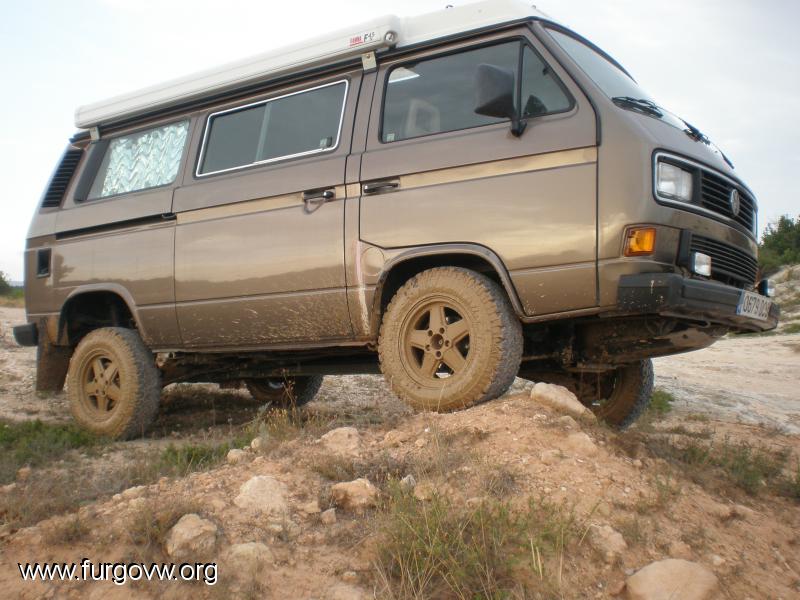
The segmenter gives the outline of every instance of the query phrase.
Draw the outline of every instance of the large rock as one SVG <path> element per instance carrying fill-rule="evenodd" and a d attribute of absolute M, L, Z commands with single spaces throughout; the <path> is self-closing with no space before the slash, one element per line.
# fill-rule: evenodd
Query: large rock
<path fill-rule="evenodd" d="M 712 597 L 718 586 L 717 578 L 709 569 L 699 564 L 681 559 L 666 559 L 649 564 L 627 579 L 626 586 L 628 600 L 706 600 Z"/>
<path fill-rule="evenodd" d="M 189 559 L 193 560 L 211 556 L 216 545 L 217 529 L 216 525 L 194 513 L 190 513 L 183 516 L 170 530 L 165 541 L 165 551 L 170 557 L 178 560 Z"/>
<path fill-rule="evenodd" d="M 270 476 L 255 476 L 241 486 L 239 495 L 235 498 L 234 503 L 238 507 L 259 512 L 272 517 L 281 518 L 285 516 L 288 511 L 288 492 L 286 486 L 281 482 Z"/>
<path fill-rule="evenodd" d="M 531 398 L 535 401 L 551 408 L 557 411 L 579 419 L 595 420 L 594 414 L 578 400 L 576 396 L 565 387 L 558 385 L 540 382 L 535 384 L 531 392 Z"/>
<path fill-rule="evenodd" d="M 341 456 L 355 457 L 361 455 L 361 442 L 360 435 L 357 429 L 353 427 L 342 427 L 330 431 L 321 437 L 320 441 L 327 450 L 332 453 Z"/>
<path fill-rule="evenodd" d="M 605 561 L 610 564 L 616 563 L 621 558 L 622 554 L 628 547 L 622 535 L 608 525 L 592 525 L 588 531 L 590 545 L 603 556 Z"/>
<path fill-rule="evenodd" d="M 273 553 L 265 544 L 258 542 L 249 542 L 231 545 L 220 557 L 221 567 L 221 574 L 228 579 L 240 584 L 247 584 L 256 578 L 260 572 L 274 561 Z"/>
<path fill-rule="evenodd" d="M 335 504 L 344 509 L 362 513 L 364 509 L 375 506 L 379 493 L 376 487 L 370 483 L 367 479 L 361 478 L 350 482 L 344 482 L 336 484 L 331 488 L 332 498 Z"/>

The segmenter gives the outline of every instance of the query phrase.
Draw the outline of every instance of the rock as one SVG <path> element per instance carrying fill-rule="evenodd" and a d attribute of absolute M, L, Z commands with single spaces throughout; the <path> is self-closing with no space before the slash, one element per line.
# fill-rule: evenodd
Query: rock
<path fill-rule="evenodd" d="M 321 511 L 319 504 L 317 500 L 313 500 L 304 504 L 299 507 L 300 511 L 301 511 L 308 515 L 319 514 Z"/>
<path fill-rule="evenodd" d="M 421 437 L 414 442 L 415 447 L 419 448 L 423 448 L 427 445 L 428 441 L 426 438 Z"/>
<path fill-rule="evenodd" d="M 256 571 L 260 569 L 267 563 L 271 563 L 274 559 L 273 553 L 265 544 L 258 542 L 248 542 L 231 545 L 221 556 L 222 561 L 233 567 L 237 570 Z"/>
<path fill-rule="evenodd" d="M 359 578 L 357 573 L 354 571 L 344 571 L 341 576 L 343 582 L 350 583 L 357 583 Z"/>
<path fill-rule="evenodd" d="M 361 455 L 361 440 L 360 435 L 357 429 L 353 427 L 342 427 L 330 431 L 321 437 L 320 441 L 327 450 L 334 454 L 341 456 L 350 456 L 355 457 Z"/>
<path fill-rule="evenodd" d="M 723 566 L 726 562 L 724 558 L 718 555 L 715 554 L 710 556 L 713 567 L 719 567 Z"/>
<path fill-rule="evenodd" d="M 588 538 L 590 545 L 603 556 L 604 560 L 609 564 L 614 564 L 620 559 L 622 554 L 628 547 L 622 535 L 611 527 L 607 525 L 593 525 L 589 527 Z"/>
<path fill-rule="evenodd" d="M 407 493 L 412 491 L 416 488 L 417 483 L 415 479 L 412 474 L 407 474 L 399 483 L 401 490 Z"/>
<path fill-rule="evenodd" d="M 245 451 L 238 449 L 231 449 L 227 454 L 226 459 L 229 464 L 238 464 L 245 461 L 248 455 Z M 260 439 L 259 437 L 255 439 Z"/>
<path fill-rule="evenodd" d="M 265 440 L 261 437 L 256 437 L 251 441 L 250 446 L 251 449 L 256 452 L 260 451 L 261 449 L 265 447 Z"/>
<path fill-rule="evenodd" d="M 740 504 L 733 505 L 734 516 L 743 519 L 751 519 L 756 516 L 757 512 L 750 508 Z"/>
<path fill-rule="evenodd" d="M 217 525 L 193 513 L 182 516 L 168 533 L 165 542 L 165 551 L 170 557 L 178 560 L 187 559 L 194 560 L 211 556 L 216 545 Z"/>
<path fill-rule="evenodd" d="M 557 449 L 549 449 L 541 452 L 540 457 L 541 462 L 546 465 L 551 465 L 556 464 L 562 460 L 563 456 L 562 452 Z"/>
<path fill-rule="evenodd" d="M 589 436 L 583 432 L 577 432 L 568 435 L 563 442 L 564 447 L 572 453 L 585 457 L 590 457 L 595 456 L 598 452 L 598 448 Z"/>
<path fill-rule="evenodd" d="M 433 484 L 429 482 L 423 482 L 414 487 L 414 497 L 421 501 L 427 501 L 431 500 L 437 491 Z"/>
<path fill-rule="evenodd" d="M 674 540 L 669 544 L 668 553 L 670 557 L 679 559 L 690 560 L 692 557 L 692 551 L 690 546 L 684 542 L 679 540 Z"/>
<path fill-rule="evenodd" d="M 326 525 L 331 525 L 337 523 L 336 508 L 331 508 L 326 510 L 321 513 L 320 518 L 321 522 Z"/>
<path fill-rule="evenodd" d="M 648 564 L 626 580 L 627 594 L 628 600 L 674 600 L 678 598 L 682 600 L 705 600 L 711 598 L 717 589 L 718 583 L 716 576 L 707 568 L 699 564 L 680 559 L 667 559 Z"/>
<path fill-rule="evenodd" d="M 143 496 L 147 488 L 144 486 L 135 486 L 124 490 L 121 494 L 122 498 L 126 500 L 131 500 Z"/>
<path fill-rule="evenodd" d="M 381 444 L 386 447 L 395 447 L 400 445 L 405 442 L 410 438 L 410 434 L 406 432 L 399 430 L 391 430 L 385 434 Z"/>
<path fill-rule="evenodd" d="M 541 382 L 535 384 L 531 392 L 531 398 L 536 401 L 557 411 L 571 416 L 578 419 L 582 419 L 595 420 L 594 414 L 578 400 L 576 396 L 566 388 L 558 385 Z"/>
<path fill-rule="evenodd" d="M 572 417 L 568 415 L 564 415 L 560 417 L 555 421 L 561 426 L 566 429 L 579 429 L 579 426 L 576 420 Z"/>
<path fill-rule="evenodd" d="M 288 511 L 287 490 L 285 485 L 271 476 L 254 476 L 240 487 L 239 495 L 234 500 L 235 505 L 244 509 L 254 510 L 275 517 L 284 517 Z"/>
<path fill-rule="evenodd" d="M 263 569 L 274 561 L 273 552 L 264 544 L 257 541 L 231 545 L 220 557 L 221 566 L 227 578 L 231 579 L 239 586 L 247 585 L 254 580 Z"/>
<path fill-rule="evenodd" d="M 16 483 L 12 482 L 12 483 L 7 484 L 0 487 L 0 492 L 3 494 L 9 494 L 15 491 L 17 487 Z"/>
<path fill-rule="evenodd" d="M 350 482 L 344 482 L 336 484 L 331 488 L 332 498 L 335 504 L 347 510 L 350 510 L 361 513 L 366 508 L 375 506 L 378 496 L 378 489 L 365 478 L 360 478 Z"/>
<path fill-rule="evenodd" d="M 24 482 L 28 480 L 32 472 L 31 468 L 26 466 L 21 468 L 17 471 L 16 476 L 17 481 Z"/>

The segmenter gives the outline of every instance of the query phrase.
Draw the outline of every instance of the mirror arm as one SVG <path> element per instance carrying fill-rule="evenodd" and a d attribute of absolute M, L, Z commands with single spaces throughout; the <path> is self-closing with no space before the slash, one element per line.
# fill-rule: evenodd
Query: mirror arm
<path fill-rule="evenodd" d="M 516 137 L 520 137 L 524 132 L 526 128 L 528 122 L 526 118 L 514 117 L 511 122 L 511 133 Z"/>

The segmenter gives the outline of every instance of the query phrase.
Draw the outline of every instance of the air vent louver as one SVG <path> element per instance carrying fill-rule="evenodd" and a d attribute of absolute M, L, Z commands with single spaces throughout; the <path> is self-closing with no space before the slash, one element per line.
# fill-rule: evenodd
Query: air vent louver
<path fill-rule="evenodd" d="M 65 152 L 52 176 L 42 199 L 41 204 L 43 208 L 60 206 L 61 202 L 66 191 L 80 161 L 83 151 L 70 146 Z"/>

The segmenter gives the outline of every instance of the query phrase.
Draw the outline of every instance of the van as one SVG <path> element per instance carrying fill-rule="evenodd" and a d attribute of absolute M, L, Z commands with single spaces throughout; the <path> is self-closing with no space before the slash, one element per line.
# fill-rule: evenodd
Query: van
<path fill-rule="evenodd" d="M 706 347 L 729 332 L 762 332 L 776 327 L 778 314 L 768 281 L 758 281 L 756 199 L 727 158 L 700 130 L 656 103 L 614 59 L 580 35 L 520 2 L 496 0 L 409 18 L 389 16 L 307 42 L 79 108 L 72 137 L 32 219 L 25 255 L 27 324 L 14 328 L 17 343 L 38 347 L 37 389 L 67 391 L 74 418 L 92 432 L 124 439 L 143 434 L 157 413 L 162 386 L 176 382 L 206 382 L 247 387 L 255 400 L 275 406 L 302 405 L 313 398 L 326 374 L 383 373 L 393 391 L 416 410 L 452 411 L 497 397 L 518 377 L 564 385 L 609 424 L 624 428 L 649 404 L 653 383 L 652 358 Z"/>

